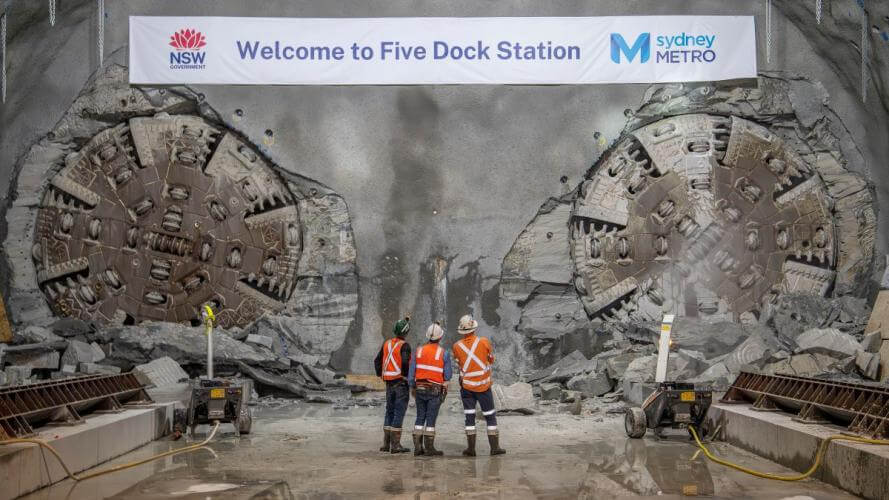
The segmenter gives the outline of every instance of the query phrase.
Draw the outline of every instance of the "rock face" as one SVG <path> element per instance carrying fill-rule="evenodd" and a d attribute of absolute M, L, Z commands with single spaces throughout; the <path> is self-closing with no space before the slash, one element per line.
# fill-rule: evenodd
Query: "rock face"
<path fill-rule="evenodd" d="M 798 352 L 817 353 L 825 354 L 835 357 L 842 357 L 855 356 L 860 349 L 860 344 L 851 336 L 843 333 L 836 329 L 829 328 L 827 329 L 814 329 L 808 330 L 798 336 L 796 340 L 798 347 Z"/>
<path fill-rule="evenodd" d="M 210 302 L 216 309 L 221 327 L 247 326 L 266 312 L 289 320 L 288 332 L 317 356 L 317 363 L 328 363 L 330 353 L 342 346 L 356 314 L 358 285 L 355 246 L 347 204 L 337 193 L 307 178 L 279 169 L 237 134 L 220 125 L 217 116 L 188 91 L 140 89 L 128 86 L 126 68 L 110 65 L 91 82 L 51 132 L 25 154 L 14 191 L 15 202 L 5 214 L 9 229 L 4 245 L 8 269 L 12 270 L 8 307 L 14 325 L 48 325 L 57 316 L 71 316 L 52 325 L 53 335 L 83 337 L 97 330 L 91 321 L 114 325 L 149 320 L 200 323 L 200 305 Z M 107 251 L 97 254 L 79 253 L 81 248 L 91 248 L 99 240 Z"/>
<path fill-rule="evenodd" d="M 181 364 L 199 368 L 206 364 L 206 337 L 202 328 L 167 323 L 145 322 L 137 326 L 107 328 L 102 330 L 97 336 L 101 341 L 113 344 L 107 361 L 127 370 L 133 366 L 147 363 L 152 360 L 169 356 Z M 270 350 L 237 341 L 217 331 L 214 335 L 214 364 L 221 366 L 237 366 L 238 362 L 274 369 L 288 369 L 290 364 L 288 360 L 280 358 Z"/>
<path fill-rule="evenodd" d="M 509 301 L 519 308 L 521 321 L 509 327 L 521 337 L 530 368 L 544 367 L 577 348 L 588 358 L 604 349 L 603 331 L 615 338 L 635 337 L 637 326 L 653 324 L 653 336 L 665 310 L 678 315 L 675 341 L 683 348 L 700 353 L 706 361 L 732 353 L 723 363 L 730 374 L 748 364 L 761 367 L 781 351 L 793 350 L 792 340 L 808 328 L 830 326 L 855 335 L 861 334 L 868 304 L 850 294 L 862 294 L 872 269 L 876 226 L 873 200 L 865 178 L 849 170 L 862 170 L 860 153 L 849 146 L 848 133 L 827 107 L 823 88 L 802 78 L 762 75 L 755 93 L 724 83 L 652 85 L 639 108 L 629 118 L 622 137 L 603 155 L 580 186 L 559 198 L 549 199 L 519 236 L 503 262 L 501 302 Z M 573 273 L 567 288 L 565 274 L 553 268 L 566 262 L 563 250 L 566 236 Z M 838 297 L 824 298 L 832 290 Z M 589 322 L 579 313 L 581 306 Z"/>

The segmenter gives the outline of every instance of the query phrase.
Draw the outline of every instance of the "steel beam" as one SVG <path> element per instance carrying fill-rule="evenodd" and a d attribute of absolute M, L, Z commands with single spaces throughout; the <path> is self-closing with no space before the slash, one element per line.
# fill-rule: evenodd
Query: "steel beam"
<path fill-rule="evenodd" d="M 889 388 L 882 386 L 847 383 L 788 375 L 769 375 L 741 372 L 722 399 L 722 403 L 753 403 L 754 407 L 761 410 L 782 410 L 796 413 L 796 420 L 805 423 L 824 423 L 829 421 L 846 425 L 850 432 L 877 439 L 889 439 Z"/>
<path fill-rule="evenodd" d="M 72 425 L 83 422 L 82 415 L 91 412 L 101 412 L 118 411 L 125 405 L 152 403 L 151 399 L 144 390 L 143 386 L 132 373 L 111 375 L 94 375 L 33 384 L 14 386 L 0 389 L 0 440 L 33 435 L 35 427 L 48 424 L 65 425 Z"/>

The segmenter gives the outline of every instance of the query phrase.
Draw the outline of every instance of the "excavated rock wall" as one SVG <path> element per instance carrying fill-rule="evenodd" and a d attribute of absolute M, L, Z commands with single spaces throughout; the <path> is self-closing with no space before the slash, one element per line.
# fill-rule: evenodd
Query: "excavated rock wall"
<path fill-rule="evenodd" d="M 568 233 L 574 193 L 593 163 L 628 130 L 680 111 L 645 105 L 654 91 L 643 85 L 598 86 L 234 87 L 201 86 L 170 94 L 154 103 L 172 114 L 195 112 L 236 132 L 287 175 L 300 175 L 317 181 L 319 192 L 339 194 L 336 211 L 348 210 L 353 232 L 358 291 L 350 305 L 329 306 L 338 311 L 358 307 L 350 327 L 336 325 L 344 345 L 329 356 L 333 366 L 346 371 L 371 372 L 370 362 L 396 318 L 412 313 L 416 325 L 410 340 L 416 343 L 429 320 L 442 319 L 452 342 L 457 317 L 471 310 L 498 350 L 497 373 L 515 375 L 581 348 L 588 356 L 609 346 L 616 332 L 593 326 L 572 283 L 571 249 L 556 245 Z M 770 118 L 757 115 L 760 102 L 721 92 L 694 112 L 747 116 L 790 141 L 796 135 L 836 138 L 837 142 L 802 153 L 831 159 L 838 150 L 845 169 L 863 175 L 875 200 L 875 234 L 861 233 L 859 240 L 873 238 L 875 255 L 886 254 L 889 241 L 884 215 L 889 201 L 889 175 L 883 166 L 889 153 L 886 94 L 887 6 L 869 1 L 869 94 L 863 103 L 858 83 L 859 3 L 854 0 L 825 1 L 824 23 L 817 26 L 810 2 L 774 2 L 771 57 L 767 63 L 762 35 L 758 58 L 763 75 L 790 88 L 791 105 Z M 26 0 L 4 3 L 10 14 L 9 99 L 0 109 L 0 193 L 4 193 L 6 240 L 21 239 L 21 247 L 6 247 L 7 256 L 31 260 L 27 218 L 17 218 L 15 211 L 38 202 L 44 174 L 28 174 L 31 164 L 58 164 L 81 143 L 58 150 L 47 137 L 100 68 L 96 54 L 95 1 L 60 1 L 56 27 L 48 26 L 45 1 Z M 531 5 L 517 0 L 484 5 L 473 1 L 393 3 L 382 0 L 331 2 L 248 2 L 221 0 L 211 4 L 168 0 L 106 2 L 104 66 L 126 65 L 128 15 L 246 15 L 311 17 L 438 16 L 543 16 L 693 14 L 757 15 L 757 30 L 764 34 L 766 1 L 688 0 L 668 3 L 568 0 Z M 20 284 L 29 271 L 7 261 L 1 280 L 5 297 L 20 297 L 13 316 L 34 322 L 46 314 L 41 293 Z M 874 279 L 867 265 L 847 268 L 849 294 L 867 295 Z M 301 340 L 327 326 L 296 324 L 273 329 Z M 357 286 L 344 277 L 322 280 L 324 293 L 354 292 Z M 134 115 L 117 108 L 110 118 L 87 116 L 102 123 L 80 139 Z M 509 252 L 518 239 L 532 243 L 517 254 Z M 871 216 L 863 210 L 853 223 L 868 222 Z M 267 334 L 271 322 L 259 325 L 257 334 Z M 305 300 L 301 310 L 316 310 L 315 303 Z M 146 88 L 143 94 L 157 100 L 158 91 Z M 297 308 L 280 321 L 295 321 Z M 331 206 L 306 207 L 325 213 Z M 628 122 L 625 110 L 637 111 Z M 867 255 L 849 261 L 866 262 Z"/>

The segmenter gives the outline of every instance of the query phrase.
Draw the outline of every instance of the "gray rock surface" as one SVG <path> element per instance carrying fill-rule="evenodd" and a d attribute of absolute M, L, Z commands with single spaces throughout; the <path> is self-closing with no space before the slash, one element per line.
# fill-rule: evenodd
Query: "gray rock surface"
<path fill-rule="evenodd" d="M 881 333 L 878 329 L 878 331 L 871 332 L 864 335 L 859 345 L 862 350 L 867 352 L 874 353 L 879 352 L 882 342 Z"/>
<path fill-rule="evenodd" d="M 725 358 L 724 362 L 727 369 L 732 373 L 738 374 L 745 365 L 749 365 L 761 368 L 777 353 L 783 349 L 783 347 L 774 336 L 755 335 L 749 337 Z"/>
<path fill-rule="evenodd" d="M 61 360 L 62 364 L 76 366 L 82 363 L 95 363 L 105 358 L 105 354 L 96 342 L 88 343 L 77 340 L 69 340 L 67 348 L 62 356 Z"/>
<path fill-rule="evenodd" d="M 860 349 L 859 343 L 850 335 L 841 332 L 837 329 L 833 328 L 828 328 L 824 329 L 810 329 L 799 335 L 796 340 L 798 345 L 797 352 L 808 353 L 818 353 L 825 354 L 836 357 L 842 357 L 855 356 Z"/>
<path fill-rule="evenodd" d="M 597 361 L 587 359 L 583 354 L 578 351 L 573 352 L 546 368 L 537 371 L 531 374 L 528 378 L 529 382 L 541 381 L 546 382 L 564 382 L 576 375 L 585 372 L 595 371 L 597 365 Z"/>
<path fill-rule="evenodd" d="M 7 366 L 4 371 L 6 376 L 6 381 L 8 385 L 19 385 L 29 383 L 32 372 L 32 368 L 29 366 Z"/>
<path fill-rule="evenodd" d="M 56 351 L 30 350 L 32 351 L 14 352 L 7 351 L 6 363 L 19 367 L 27 367 L 33 369 L 39 369 L 58 370 L 60 362 L 60 353 Z"/>
<path fill-rule="evenodd" d="M 650 355 L 637 358 L 631 361 L 628 365 L 624 373 L 623 382 L 653 382 L 654 380 L 657 363 L 657 355 Z"/>
<path fill-rule="evenodd" d="M 539 389 L 540 393 L 539 397 L 544 400 L 555 400 L 559 399 L 562 391 L 561 384 L 555 383 L 544 383 L 539 385 Z"/>
<path fill-rule="evenodd" d="M 608 358 L 605 364 L 607 376 L 613 380 L 620 380 L 623 376 L 631 362 L 639 356 L 635 353 L 624 353 L 610 358 Z"/>
<path fill-rule="evenodd" d="M 99 374 L 108 375 L 121 373 L 121 368 L 116 366 L 87 362 L 79 363 L 78 371 L 87 374 Z"/>
<path fill-rule="evenodd" d="M 274 344 L 274 339 L 268 336 L 255 334 L 248 334 L 244 342 L 269 349 L 273 349 L 272 348 Z"/>
<path fill-rule="evenodd" d="M 206 364 L 206 353 L 207 343 L 203 328 L 166 323 L 145 322 L 134 326 L 115 327 L 103 329 L 97 334 L 97 338 L 104 343 L 112 342 L 111 350 L 107 361 L 128 370 L 133 365 L 144 364 L 154 359 L 169 356 L 181 364 L 201 367 Z M 214 333 L 214 363 L 223 366 L 232 366 L 242 362 L 248 365 L 262 366 L 272 370 L 289 369 L 289 360 L 283 360 L 270 351 L 237 341 L 226 335 Z"/>
<path fill-rule="evenodd" d="M 507 410 L 527 412 L 531 412 L 535 411 L 536 405 L 536 401 L 532 393 L 532 388 L 530 384 L 522 382 L 517 382 L 508 386 L 504 386 L 496 383 L 492 385 L 492 391 L 494 398 L 495 408 L 505 411 Z"/>
<path fill-rule="evenodd" d="M 567 388 L 579 392 L 585 396 L 590 397 L 600 396 L 609 392 L 613 389 L 613 382 L 604 371 L 594 373 L 577 375 L 567 381 Z"/>
<path fill-rule="evenodd" d="M 880 357 L 878 354 L 864 351 L 859 351 L 856 356 L 855 363 L 861 375 L 868 379 L 875 380 L 879 380 L 879 369 Z"/>
<path fill-rule="evenodd" d="M 162 388 L 174 386 L 189 379 L 188 375 L 175 360 L 168 356 L 166 356 L 151 361 L 147 363 L 135 366 L 132 371 L 140 383 L 158 388 Z"/>
<path fill-rule="evenodd" d="M 46 328 L 35 325 L 31 325 L 13 332 L 12 344 L 29 344 L 64 340 L 62 338 Z"/>

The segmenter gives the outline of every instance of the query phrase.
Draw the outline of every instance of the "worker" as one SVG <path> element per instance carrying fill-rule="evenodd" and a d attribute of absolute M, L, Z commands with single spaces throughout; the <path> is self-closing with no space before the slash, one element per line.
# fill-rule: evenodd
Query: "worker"
<path fill-rule="evenodd" d="M 447 383 L 451 378 L 452 370 L 450 353 L 439 345 L 444 333 L 440 323 L 436 322 L 429 326 L 426 331 L 426 338 L 430 341 L 416 350 L 414 355 L 411 359 L 408 380 L 415 399 L 417 414 L 413 433 L 414 455 L 439 456 L 444 453 L 434 447 L 435 435 L 435 424 L 439 409 L 447 394 Z"/>
<path fill-rule="evenodd" d="M 386 410 L 384 420 L 384 443 L 380 451 L 394 453 L 403 453 L 410 450 L 401 446 L 402 422 L 407 409 L 410 393 L 407 378 L 411 356 L 411 349 L 405 338 L 410 329 L 410 317 L 397 321 L 393 329 L 394 337 L 384 342 L 375 360 L 375 367 L 378 376 L 382 377 L 386 384 Z"/>
<path fill-rule="evenodd" d="M 454 344 L 453 350 L 460 374 L 461 394 L 465 418 L 465 430 L 467 438 L 467 448 L 461 453 L 465 456 L 475 456 L 476 434 L 476 403 L 480 405 L 485 420 L 491 455 L 498 455 L 506 453 L 500 447 L 496 416 L 491 388 L 492 382 L 492 365 L 494 360 L 493 349 L 489 339 L 477 335 L 478 323 L 469 315 L 465 315 L 459 320 L 458 333 L 463 337 Z"/>

